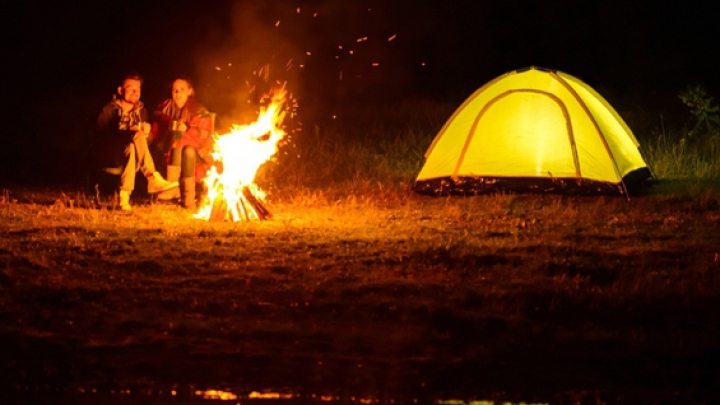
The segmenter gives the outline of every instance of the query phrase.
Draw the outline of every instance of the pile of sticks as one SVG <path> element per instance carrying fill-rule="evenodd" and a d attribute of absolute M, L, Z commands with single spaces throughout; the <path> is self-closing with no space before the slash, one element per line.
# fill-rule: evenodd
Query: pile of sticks
<path fill-rule="evenodd" d="M 271 219 L 272 215 L 262 202 L 257 198 L 247 186 L 242 188 L 242 197 L 237 199 L 236 207 L 229 207 L 227 202 L 220 192 L 213 202 L 209 220 L 217 222 L 228 220 L 235 222 L 244 220 L 249 221 L 255 219 L 264 220 Z"/>

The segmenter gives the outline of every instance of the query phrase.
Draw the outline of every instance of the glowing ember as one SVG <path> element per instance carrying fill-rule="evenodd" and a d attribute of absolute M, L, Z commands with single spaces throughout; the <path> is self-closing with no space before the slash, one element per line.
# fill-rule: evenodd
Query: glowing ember
<path fill-rule="evenodd" d="M 221 163 L 212 167 L 204 180 L 204 185 L 208 191 L 195 217 L 201 219 L 216 221 L 228 220 L 232 222 L 256 219 L 267 219 L 272 216 L 263 205 L 265 194 L 254 182 L 256 174 L 261 165 L 278 152 L 278 142 L 287 134 L 280 127 L 285 116 L 284 106 L 286 102 L 287 93 L 284 85 L 273 93 L 267 106 L 260 111 L 259 118 L 253 123 L 241 126 L 234 124 L 230 133 L 217 136 L 213 155 L 215 161 Z"/>

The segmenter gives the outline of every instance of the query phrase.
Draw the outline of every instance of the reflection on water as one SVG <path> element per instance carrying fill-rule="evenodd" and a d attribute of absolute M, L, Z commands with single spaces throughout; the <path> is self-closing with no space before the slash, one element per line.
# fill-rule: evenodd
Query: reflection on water
<path fill-rule="evenodd" d="M 550 405 L 547 403 L 539 403 L 531 402 L 533 403 L 519 402 L 502 402 L 488 401 L 478 400 L 466 401 L 455 399 L 449 399 L 447 400 L 436 400 L 435 403 L 437 405 Z"/>
<path fill-rule="evenodd" d="M 433 401 L 434 405 L 549 405 L 548 403 L 520 402 L 499 402 L 484 400 L 474 400 L 466 401 L 458 399 L 440 399 Z M 244 398 L 251 399 L 272 399 L 299 400 L 302 396 L 298 394 L 274 392 L 261 392 L 253 391 Z M 195 391 L 195 395 L 204 399 L 219 400 L 237 400 L 239 396 L 231 392 L 215 390 L 207 390 L 205 391 Z M 342 401 L 344 403 L 350 402 L 365 405 L 379 403 L 381 402 L 379 398 L 367 398 L 351 396 Z M 329 395 L 310 394 L 309 398 L 316 401 L 329 402 L 342 402 L 339 396 Z M 394 404 L 397 402 L 393 399 L 388 399 L 383 401 L 385 403 Z M 415 399 L 413 403 L 417 404 L 419 400 Z"/>
<path fill-rule="evenodd" d="M 222 391 L 218 390 L 207 390 L 205 391 L 195 391 L 195 395 L 204 398 L 202 399 L 221 400 L 235 400 L 239 397 L 231 392 Z"/>
<path fill-rule="evenodd" d="M 90 390 L 78 389 L 76 393 L 60 393 L 45 395 L 41 397 L 27 397 L 21 396 L 13 399 L 19 400 L 11 402 L 25 405 L 84 405 L 89 404 L 126 405 L 163 405 L 167 404 L 180 405 L 201 405 L 223 401 L 227 401 L 234 405 L 292 405 L 318 403 L 358 404 L 364 405 L 377 404 L 403 405 L 406 403 L 390 398 L 361 397 L 355 396 L 341 397 L 337 395 L 319 394 L 314 393 L 302 395 L 298 393 L 267 391 L 263 392 L 253 391 L 244 395 L 236 394 L 230 391 L 213 389 L 207 390 L 196 390 L 181 396 L 175 389 L 165 392 L 134 392 L 128 389 L 113 390 L 108 394 L 101 394 L 94 389 Z M 415 398 L 408 405 L 422 404 L 443 405 L 549 405 L 548 403 L 528 402 L 515 402 L 484 400 L 438 399 L 428 401 Z"/>
<path fill-rule="evenodd" d="M 287 400 L 300 399 L 303 397 L 299 394 L 291 393 L 269 392 L 264 392 L 252 391 L 247 396 L 243 396 L 244 399 L 259 400 Z M 202 391 L 198 390 L 195 395 L 204 399 L 219 400 L 237 400 L 239 396 L 229 391 L 211 390 Z M 312 400 L 326 402 L 341 401 L 340 396 L 330 395 L 311 394 L 307 396 Z M 378 402 L 376 400 L 365 398 L 359 398 L 352 396 L 347 399 L 351 402 L 356 402 L 362 404 L 369 404 Z"/>

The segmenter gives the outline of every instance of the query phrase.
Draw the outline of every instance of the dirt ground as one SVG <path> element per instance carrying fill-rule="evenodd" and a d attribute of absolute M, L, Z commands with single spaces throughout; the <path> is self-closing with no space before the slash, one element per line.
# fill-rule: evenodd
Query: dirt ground
<path fill-rule="evenodd" d="M 268 204 L 275 217 L 270 221 L 246 223 L 207 223 L 172 205 L 137 205 L 132 213 L 90 207 L 70 192 L 15 190 L 0 202 L 0 386 L 6 398 L 91 392 L 165 398 L 174 390 L 178 398 L 196 399 L 196 391 L 222 390 L 246 399 L 251 392 L 283 393 L 302 399 L 331 398 L 342 402 L 433 403 L 446 399 L 557 403 L 710 403 L 720 400 L 720 211 L 716 192 L 636 197 L 482 196 L 467 198 L 429 198 L 409 194 L 386 198 L 347 198 L 322 202 L 286 200 Z"/>

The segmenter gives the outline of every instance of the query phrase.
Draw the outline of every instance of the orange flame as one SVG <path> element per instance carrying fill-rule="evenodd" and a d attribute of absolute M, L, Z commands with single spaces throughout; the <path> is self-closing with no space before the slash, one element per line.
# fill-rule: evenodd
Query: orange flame
<path fill-rule="evenodd" d="M 268 105 L 261 109 L 258 119 L 253 123 L 246 125 L 233 125 L 230 133 L 216 136 L 214 150 L 212 154 L 216 162 L 222 163 L 212 167 L 203 182 L 208 191 L 201 204 L 195 218 L 209 220 L 228 220 L 233 222 L 256 219 L 264 219 L 265 216 L 251 200 L 264 201 L 266 193 L 254 183 L 257 170 L 277 153 L 279 141 L 287 134 L 281 127 L 285 114 L 284 106 L 287 98 L 287 92 L 284 85 L 272 93 Z"/>

